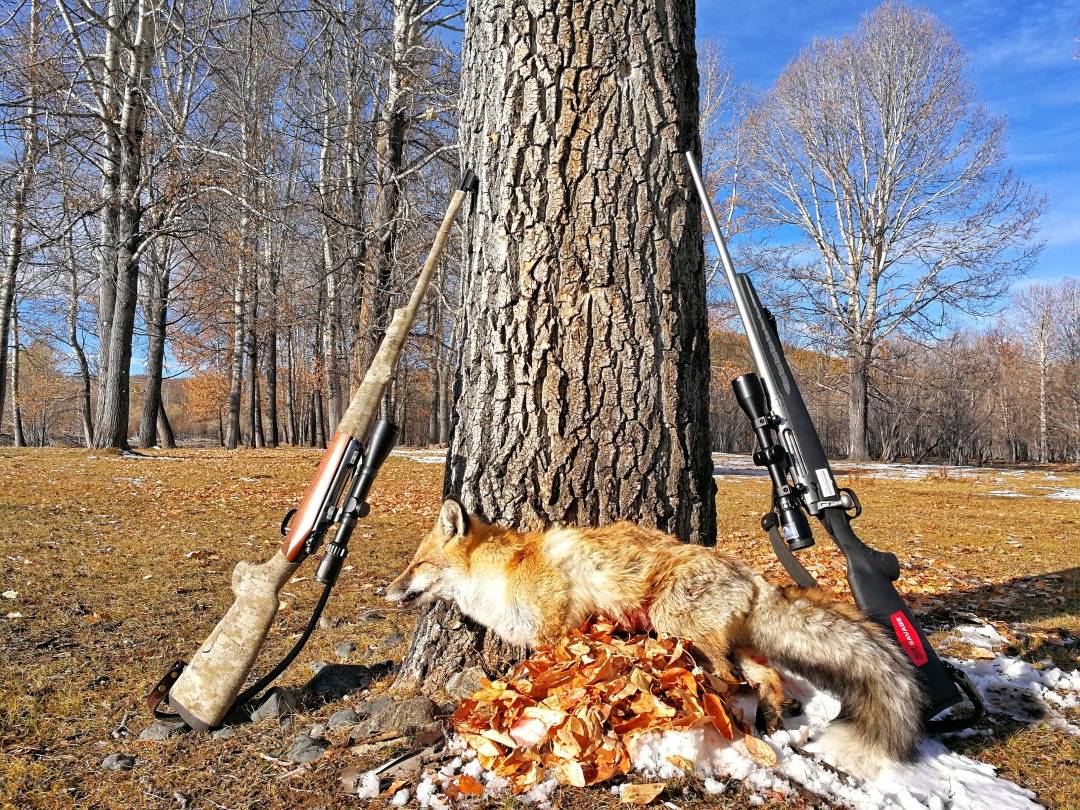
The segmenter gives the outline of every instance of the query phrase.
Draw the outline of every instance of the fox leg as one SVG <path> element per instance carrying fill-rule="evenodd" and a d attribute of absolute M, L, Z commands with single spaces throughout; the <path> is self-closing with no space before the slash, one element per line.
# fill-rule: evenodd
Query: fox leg
<path fill-rule="evenodd" d="M 745 679 L 757 691 L 759 723 L 768 734 L 782 729 L 783 692 L 780 678 L 776 670 L 771 667 L 762 656 L 749 648 L 740 646 L 733 649 L 732 656 L 735 664 Z"/>
<path fill-rule="evenodd" d="M 537 630 L 537 643 L 550 645 L 555 643 L 570 630 L 569 602 L 565 596 L 560 594 L 549 594 L 545 597 L 546 605 Z"/>
<path fill-rule="evenodd" d="M 732 669 L 731 655 L 733 648 L 745 634 L 745 623 L 753 602 L 753 587 L 733 564 L 718 555 L 704 554 L 696 547 L 686 547 L 675 552 L 662 580 L 658 583 L 648 612 L 651 622 L 658 633 L 689 639 L 696 651 L 707 658 L 708 666 L 717 677 L 732 683 L 739 682 Z"/>

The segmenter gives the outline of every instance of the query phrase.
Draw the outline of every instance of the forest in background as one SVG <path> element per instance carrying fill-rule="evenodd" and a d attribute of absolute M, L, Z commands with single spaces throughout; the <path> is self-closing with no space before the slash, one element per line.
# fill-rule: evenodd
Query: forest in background
<path fill-rule="evenodd" d="M 26 0 L 3 23 L 2 152 L 3 239 L 0 441 L 29 445 L 168 446 L 174 442 L 250 447 L 325 444 L 426 249 L 460 171 L 457 130 L 462 4 L 342 0 L 248 3 L 243 0 L 98 1 Z M 769 292 L 806 398 L 829 453 L 843 456 L 851 448 L 853 355 L 866 354 L 865 454 L 880 459 L 967 463 L 1080 460 L 1080 283 L 1011 285 L 1037 256 L 1037 197 L 1002 169 L 1004 124 L 985 118 L 969 96 L 947 100 L 971 126 L 955 137 L 979 154 L 982 191 L 1002 190 L 1017 212 L 981 210 L 1008 237 L 993 245 L 957 233 L 985 251 L 971 260 L 963 296 L 955 277 L 932 279 L 937 295 L 903 307 L 877 336 L 862 335 L 862 324 L 829 323 L 806 280 L 806 255 L 768 248 L 768 229 L 790 227 L 763 183 L 786 159 L 767 117 L 837 53 L 799 54 L 776 86 L 759 98 L 739 86 L 714 43 L 699 43 L 701 135 L 708 179 L 727 230 L 737 234 L 738 260 L 772 283 Z M 449 436 L 462 294 L 460 248 L 448 250 L 383 410 L 402 426 L 406 445 L 445 444 Z M 710 278 L 712 387 L 710 425 L 714 450 L 749 451 L 750 439 L 727 382 L 750 365 L 715 272 Z M 963 60 L 946 41 L 928 83 L 953 84 Z"/>

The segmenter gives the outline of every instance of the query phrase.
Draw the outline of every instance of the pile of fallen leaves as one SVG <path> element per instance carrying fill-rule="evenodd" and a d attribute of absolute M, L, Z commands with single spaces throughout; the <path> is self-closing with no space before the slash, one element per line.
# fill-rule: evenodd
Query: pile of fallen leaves
<path fill-rule="evenodd" d="M 481 766 L 507 779 L 514 793 L 525 792 L 550 772 L 562 783 L 579 787 L 599 783 L 630 771 L 635 738 L 645 733 L 692 729 L 710 724 L 724 737 L 731 740 L 740 721 L 722 700 L 736 687 L 698 668 L 682 640 L 638 635 L 620 638 L 613 623 L 601 620 L 571 632 L 554 646 L 539 648 L 504 680 L 488 684 L 459 705 L 451 720 L 457 732 L 476 753 Z M 692 771 L 692 762 L 674 764 Z M 467 793 L 470 785 L 458 785 Z"/>

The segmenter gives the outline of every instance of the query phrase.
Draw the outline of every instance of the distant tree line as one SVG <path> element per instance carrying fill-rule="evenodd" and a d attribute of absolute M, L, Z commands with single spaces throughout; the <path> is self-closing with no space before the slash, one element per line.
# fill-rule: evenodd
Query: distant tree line
<path fill-rule="evenodd" d="M 0 79 L 0 193 L 4 259 L 0 279 L 0 432 L 14 444 L 79 443 L 95 447 L 169 446 L 178 441 L 254 447 L 324 444 L 332 433 L 401 295 L 419 264 L 460 170 L 458 135 L 460 58 L 451 44 L 464 23 L 464 3 L 408 0 L 28 0 L 2 21 L 0 55 L 10 67 Z M 752 269 L 782 322 L 807 399 L 831 454 L 974 463 L 1080 459 L 1077 284 L 1009 288 L 1037 257 L 1036 226 L 1044 201 L 1005 166 L 1004 122 L 984 113 L 964 75 L 964 53 L 930 13 L 887 3 L 848 36 L 817 43 L 795 58 L 770 90 L 759 96 L 739 87 L 714 44 L 699 45 L 701 133 L 708 182 L 743 267 Z M 462 247 L 449 249 L 384 407 L 413 445 L 447 443 L 462 336 Z M 726 381 L 748 365 L 717 277 L 713 276 L 711 435 L 715 450 L 746 450 L 750 442 Z M 990 326 L 957 328 L 955 312 Z"/>
<path fill-rule="evenodd" d="M 1007 313 L 983 329 L 959 329 L 927 344 L 906 337 L 885 341 L 875 354 L 869 377 L 870 416 L 867 437 L 871 457 L 885 461 L 943 462 L 950 464 L 984 464 L 994 462 L 1080 462 L 1080 281 L 1068 278 L 1055 285 L 1031 284 L 1010 297 Z M 848 447 L 847 370 L 843 359 L 808 350 L 797 350 L 788 354 L 829 455 L 843 457 Z M 751 368 L 744 340 L 737 333 L 717 331 L 712 337 L 713 385 L 712 433 L 714 449 L 725 452 L 752 452 L 753 440 L 746 427 L 746 420 L 729 393 L 729 379 Z"/>

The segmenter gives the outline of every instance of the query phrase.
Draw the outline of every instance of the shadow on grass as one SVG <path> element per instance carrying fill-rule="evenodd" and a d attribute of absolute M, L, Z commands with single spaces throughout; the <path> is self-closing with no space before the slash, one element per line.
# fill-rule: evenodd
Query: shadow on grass
<path fill-rule="evenodd" d="M 940 594 L 910 594 L 906 597 L 923 620 L 930 626 L 956 624 L 959 613 L 972 613 L 988 620 L 1015 623 L 1031 623 L 1062 615 L 1080 613 L 1080 567 L 1074 567 L 1057 572 L 1019 577 L 1004 582 L 956 590 Z"/>
<path fill-rule="evenodd" d="M 372 665 L 346 664 L 328 664 L 320 669 L 303 687 L 306 706 L 321 705 L 338 701 L 355 692 L 368 687 L 388 674 L 394 666 L 392 660 Z"/>

